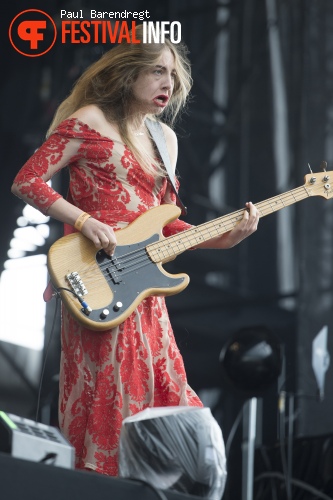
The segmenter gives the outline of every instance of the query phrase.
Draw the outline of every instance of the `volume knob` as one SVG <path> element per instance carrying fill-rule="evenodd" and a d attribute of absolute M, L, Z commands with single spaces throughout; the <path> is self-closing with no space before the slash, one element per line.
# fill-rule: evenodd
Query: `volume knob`
<path fill-rule="evenodd" d="M 117 312 L 118 311 L 123 307 L 123 303 L 119 301 L 117 302 L 116 303 L 113 308 L 115 312 L 116 311 Z"/>
<path fill-rule="evenodd" d="M 103 309 L 103 310 L 100 314 L 100 319 L 105 319 L 109 314 L 109 310 L 107 309 Z"/>

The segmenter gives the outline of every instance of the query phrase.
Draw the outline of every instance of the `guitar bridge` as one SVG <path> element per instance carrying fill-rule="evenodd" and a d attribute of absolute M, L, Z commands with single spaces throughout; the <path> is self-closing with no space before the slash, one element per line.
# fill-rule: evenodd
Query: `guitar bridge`
<path fill-rule="evenodd" d="M 88 292 L 80 276 L 77 272 L 73 272 L 71 273 L 66 275 L 66 279 L 69 284 L 74 292 L 77 296 L 81 297 L 87 294 Z"/>

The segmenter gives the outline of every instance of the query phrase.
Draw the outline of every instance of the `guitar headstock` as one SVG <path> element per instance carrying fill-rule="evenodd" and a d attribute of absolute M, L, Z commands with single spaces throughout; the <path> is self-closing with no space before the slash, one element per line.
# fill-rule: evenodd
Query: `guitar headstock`
<path fill-rule="evenodd" d="M 333 171 L 326 171 L 327 164 L 324 160 L 321 164 L 322 172 L 313 172 L 309 166 L 311 173 L 304 176 L 305 183 L 304 185 L 307 191 L 310 196 L 321 196 L 325 198 L 325 199 L 329 199 L 333 197 Z"/>

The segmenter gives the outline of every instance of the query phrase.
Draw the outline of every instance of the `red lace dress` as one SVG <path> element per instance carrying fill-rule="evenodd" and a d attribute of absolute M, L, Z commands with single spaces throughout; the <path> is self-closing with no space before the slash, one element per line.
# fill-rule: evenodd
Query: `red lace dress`
<path fill-rule="evenodd" d="M 187 383 L 182 357 L 176 345 L 164 299 L 160 297 L 151 297 L 144 300 L 125 322 L 116 328 L 103 332 L 93 332 L 81 326 L 63 308 L 60 383 L 59 422 L 62 431 L 75 448 L 77 468 L 90 468 L 107 475 L 117 475 L 118 467 L 117 460 L 119 436 L 123 419 L 148 407 L 181 405 L 202 406 L 201 401 Z M 27 195 L 43 213 L 60 197 L 46 182 L 55 172 L 68 165 L 70 174 L 70 200 L 84 211 L 116 229 L 122 228 L 148 209 L 163 203 L 175 203 L 165 179 L 158 181 L 144 172 L 127 147 L 122 143 L 103 136 L 77 119 L 66 119 L 21 169 L 15 180 L 20 187 L 21 193 Z M 183 221 L 177 220 L 167 226 L 163 232 L 167 236 L 191 227 Z M 65 232 L 75 231 L 69 225 Z"/>

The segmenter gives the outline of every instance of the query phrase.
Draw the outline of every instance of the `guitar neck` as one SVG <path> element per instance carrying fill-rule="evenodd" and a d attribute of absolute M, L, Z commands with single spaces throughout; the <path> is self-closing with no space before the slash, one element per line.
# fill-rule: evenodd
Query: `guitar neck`
<path fill-rule="evenodd" d="M 174 258 L 187 250 L 232 230 L 243 217 L 244 209 L 242 209 L 194 227 L 190 229 L 148 245 L 146 248 L 151 259 L 155 262 L 165 262 Z M 311 196 L 305 185 L 286 192 L 255 204 L 259 212 L 260 218 L 284 208 L 304 199 Z"/>

